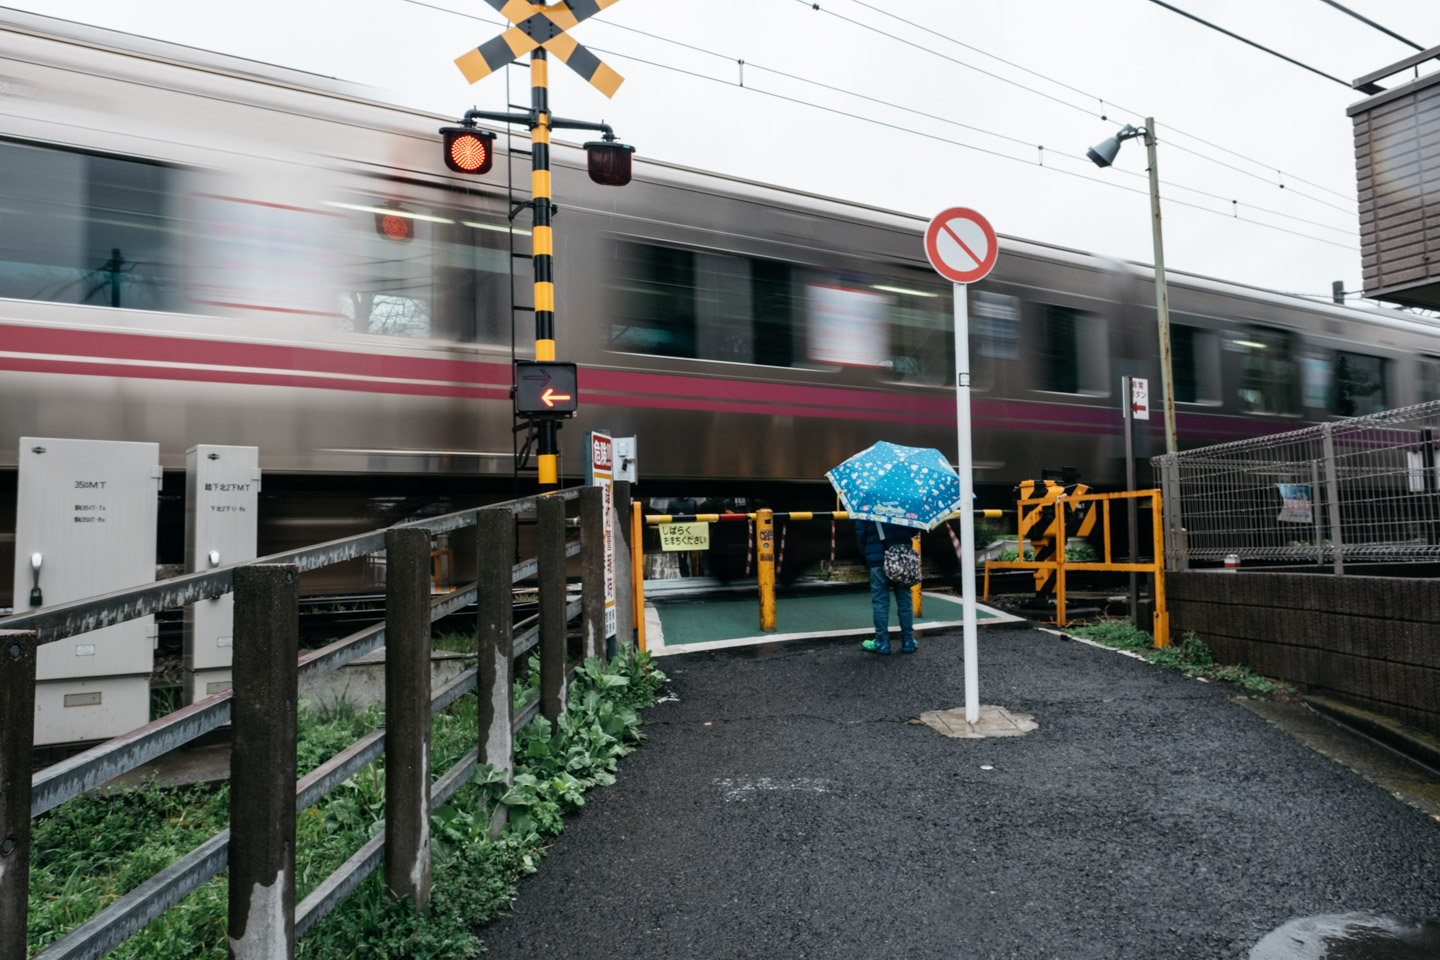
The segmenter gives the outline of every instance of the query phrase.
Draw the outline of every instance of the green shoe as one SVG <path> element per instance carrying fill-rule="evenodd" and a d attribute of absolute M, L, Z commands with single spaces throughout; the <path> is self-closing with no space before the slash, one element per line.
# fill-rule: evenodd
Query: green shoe
<path fill-rule="evenodd" d="M 901 652 L 907 654 L 916 652 L 918 648 L 918 641 L 913 637 L 907 639 L 902 643 Z"/>
<path fill-rule="evenodd" d="M 883 640 L 869 639 L 862 642 L 862 649 L 866 651 L 883 655 L 887 655 L 891 653 L 890 645 L 888 637 Z"/>

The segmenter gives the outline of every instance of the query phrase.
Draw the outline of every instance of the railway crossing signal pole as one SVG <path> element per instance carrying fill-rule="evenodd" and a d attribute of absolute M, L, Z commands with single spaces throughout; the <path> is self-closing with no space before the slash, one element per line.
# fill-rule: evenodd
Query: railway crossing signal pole
<path fill-rule="evenodd" d="M 500 113 L 469 109 L 460 122 L 469 129 L 480 119 L 528 126 L 531 133 L 532 163 L 531 199 L 510 212 L 512 218 L 527 205 L 532 211 L 532 264 L 534 276 L 535 365 L 556 364 L 553 216 L 556 210 L 551 198 L 550 133 L 554 128 L 601 131 L 602 140 L 585 144 L 590 178 L 601 185 L 623 186 L 630 181 L 632 147 L 619 143 L 608 124 L 552 117 L 548 102 L 548 49 L 608 97 L 613 95 L 623 79 L 565 31 L 619 0 L 565 0 L 549 5 L 529 0 L 485 0 L 514 25 L 505 32 L 456 59 L 456 64 L 471 84 L 526 53 L 530 53 L 531 107 L 529 113 Z M 526 417 L 536 430 L 538 478 L 542 490 L 558 485 L 559 420 L 573 414 L 579 400 L 574 385 L 567 396 L 548 389 L 543 408 L 525 404 L 518 364 L 513 389 L 516 400 L 515 415 Z M 462 128 L 445 128 L 447 147 Z M 524 375 L 532 380 L 544 373 L 548 384 L 548 372 L 531 370 Z"/>
<path fill-rule="evenodd" d="M 556 360 L 554 323 L 555 295 L 552 272 L 553 262 L 553 245 L 551 187 L 549 153 L 548 63 L 543 47 L 531 53 L 532 124 L 531 137 L 532 161 L 532 261 L 534 284 L 535 359 L 542 362 Z M 538 452 L 539 483 L 542 489 L 558 484 L 558 422 L 550 417 L 539 421 Z"/>

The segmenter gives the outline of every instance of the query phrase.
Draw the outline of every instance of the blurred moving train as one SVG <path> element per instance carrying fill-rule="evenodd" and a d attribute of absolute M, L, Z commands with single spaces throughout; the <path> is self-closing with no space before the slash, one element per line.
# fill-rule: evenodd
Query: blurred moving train
<path fill-rule="evenodd" d="M 515 481 L 511 361 L 533 356 L 527 216 L 510 221 L 511 203 L 527 198 L 529 157 L 501 155 L 490 175 L 470 179 L 445 170 L 437 128 L 455 120 L 382 103 L 365 90 L 322 77 L 7 9 L 0 16 L 0 537 L 0 570 L 13 561 L 15 467 L 22 435 L 157 441 L 166 473 L 161 560 L 177 561 L 185 449 L 199 443 L 256 445 L 265 477 L 261 554 L 434 510 L 505 498 L 534 488 Z M 627 188 L 591 185 L 578 147 L 554 145 L 557 357 L 580 363 L 581 413 L 562 433 L 562 478 L 582 478 L 585 430 L 637 436 L 643 496 L 768 496 L 787 509 L 832 503 L 823 471 L 876 440 L 955 449 L 951 288 L 924 262 L 922 218 L 641 159 Z M 1094 486 L 1124 482 L 1119 377 L 1158 375 L 1151 268 L 1005 236 L 995 272 L 970 289 L 975 475 L 982 499 L 999 506 L 1019 479 L 1071 464 Z M 1210 444 L 1440 397 L 1440 326 L 1394 311 L 1340 307 L 1175 272 L 1169 275 L 1178 435 L 1185 447 Z M 1163 442 L 1163 419 L 1152 419 L 1137 448 L 1142 482 Z"/>

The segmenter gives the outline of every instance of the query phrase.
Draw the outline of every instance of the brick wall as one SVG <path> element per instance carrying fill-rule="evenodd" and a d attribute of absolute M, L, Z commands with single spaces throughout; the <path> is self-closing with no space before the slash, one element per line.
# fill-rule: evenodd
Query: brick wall
<path fill-rule="evenodd" d="M 1165 579 L 1173 642 L 1193 630 L 1222 663 L 1243 664 L 1264 675 L 1290 682 L 1305 692 L 1329 696 L 1392 718 L 1440 737 L 1440 579 L 1426 579 L 1256 572 L 1191 571 L 1168 573 Z"/>

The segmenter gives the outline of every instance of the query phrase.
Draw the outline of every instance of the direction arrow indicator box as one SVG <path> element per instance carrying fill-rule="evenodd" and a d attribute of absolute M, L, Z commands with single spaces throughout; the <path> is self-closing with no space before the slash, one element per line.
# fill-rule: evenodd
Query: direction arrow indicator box
<path fill-rule="evenodd" d="M 578 408 L 577 367 L 575 363 L 546 361 L 517 361 L 515 365 L 515 409 L 517 414 L 535 416 L 572 417 Z"/>

